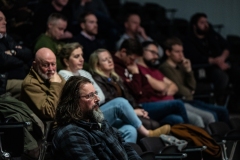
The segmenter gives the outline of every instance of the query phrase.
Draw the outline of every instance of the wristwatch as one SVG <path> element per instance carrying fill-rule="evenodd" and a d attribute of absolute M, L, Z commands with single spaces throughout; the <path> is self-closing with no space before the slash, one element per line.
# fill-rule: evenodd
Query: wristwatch
<path fill-rule="evenodd" d="M 16 51 L 12 49 L 11 51 L 10 49 L 10 52 L 13 56 L 16 55 Z"/>

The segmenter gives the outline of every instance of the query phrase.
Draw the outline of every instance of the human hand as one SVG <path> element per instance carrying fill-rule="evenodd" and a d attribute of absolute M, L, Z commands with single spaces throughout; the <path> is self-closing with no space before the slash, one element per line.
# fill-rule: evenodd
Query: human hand
<path fill-rule="evenodd" d="M 93 0 L 81 0 L 81 6 L 85 6 L 85 4 L 92 1 Z"/>
<path fill-rule="evenodd" d="M 139 26 L 137 30 L 140 35 L 146 40 L 148 40 L 148 38 L 143 27 Z"/>
<path fill-rule="evenodd" d="M 220 69 L 224 71 L 225 70 L 229 69 L 230 67 L 231 66 L 227 63 L 223 62 L 224 63 L 219 63 L 218 65 Z"/>
<path fill-rule="evenodd" d="M 19 46 L 15 46 L 16 49 L 22 49 L 22 46 L 18 45 Z"/>
<path fill-rule="evenodd" d="M 62 80 L 59 75 L 58 75 L 56 71 L 55 72 L 53 76 L 52 75 L 49 81 L 51 82 L 55 82 L 60 83 L 62 82 Z"/>
<path fill-rule="evenodd" d="M 68 31 L 63 32 L 65 33 L 59 38 L 62 39 L 69 39 L 73 37 L 72 33 Z"/>
<path fill-rule="evenodd" d="M 148 112 L 143 109 L 137 108 L 139 109 L 134 109 L 135 112 L 137 116 L 149 119 Z"/>
<path fill-rule="evenodd" d="M 132 64 L 127 66 L 128 71 L 133 74 L 138 74 L 139 72 L 139 70 L 136 63 L 134 63 Z"/>
<path fill-rule="evenodd" d="M 12 56 L 12 55 L 10 51 L 11 50 L 7 50 L 6 52 L 5 50 L 5 54 Z"/>
<path fill-rule="evenodd" d="M 191 72 L 192 68 L 191 67 L 191 63 L 189 59 L 183 58 L 183 60 L 181 64 L 181 65 L 186 72 Z"/>

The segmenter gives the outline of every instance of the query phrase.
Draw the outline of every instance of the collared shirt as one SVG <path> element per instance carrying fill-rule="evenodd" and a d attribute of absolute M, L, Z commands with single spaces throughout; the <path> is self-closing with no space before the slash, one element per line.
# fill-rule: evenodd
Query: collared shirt
<path fill-rule="evenodd" d="M 95 36 L 91 36 L 85 32 L 83 31 L 81 31 L 81 34 L 86 38 L 92 41 L 96 39 L 96 37 Z"/>

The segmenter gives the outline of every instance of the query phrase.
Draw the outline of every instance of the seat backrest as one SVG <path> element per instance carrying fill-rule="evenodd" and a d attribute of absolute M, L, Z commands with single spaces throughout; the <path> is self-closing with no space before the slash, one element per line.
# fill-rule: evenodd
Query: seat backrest
<path fill-rule="evenodd" d="M 230 131 L 230 127 L 224 122 L 212 122 L 214 123 L 210 123 L 209 126 L 209 127 L 211 131 L 212 135 L 216 135 L 223 136 Z"/>
<path fill-rule="evenodd" d="M 128 143 L 140 156 L 143 152 L 139 145 L 135 143 L 128 142 Z"/>
<path fill-rule="evenodd" d="M 131 146 L 138 154 L 143 160 L 155 160 L 155 154 L 152 152 L 143 152 L 141 148 L 138 144 L 134 143 L 128 142 L 129 146 L 130 144 Z"/>
<path fill-rule="evenodd" d="M 10 153 L 11 157 L 20 157 L 21 155 L 24 151 L 24 128 L 26 124 L 23 122 L 20 122 L 16 123 L 0 123 L 0 132 L 2 133 L 0 136 L 2 144 L 2 150 L 7 152 Z"/>
<path fill-rule="evenodd" d="M 231 125 L 233 129 L 240 129 L 240 118 L 231 118 L 230 121 Z"/>
<path fill-rule="evenodd" d="M 146 151 L 150 151 L 155 153 L 156 154 L 166 154 L 179 153 L 179 152 L 176 146 L 170 145 L 172 146 L 165 146 L 165 145 L 162 140 L 158 137 L 145 137 L 140 140 L 140 141 L 142 148 Z"/>

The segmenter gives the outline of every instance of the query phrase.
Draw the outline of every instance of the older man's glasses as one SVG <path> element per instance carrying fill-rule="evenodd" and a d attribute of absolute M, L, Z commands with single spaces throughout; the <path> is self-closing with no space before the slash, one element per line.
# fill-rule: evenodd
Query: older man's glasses
<path fill-rule="evenodd" d="M 95 98 L 98 94 L 98 92 L 96 91 L 94 92 L 92 92 L 86 95 L 82 96 L 79 97 L 83 97 L 89 100 L 91 100 Z"/>

